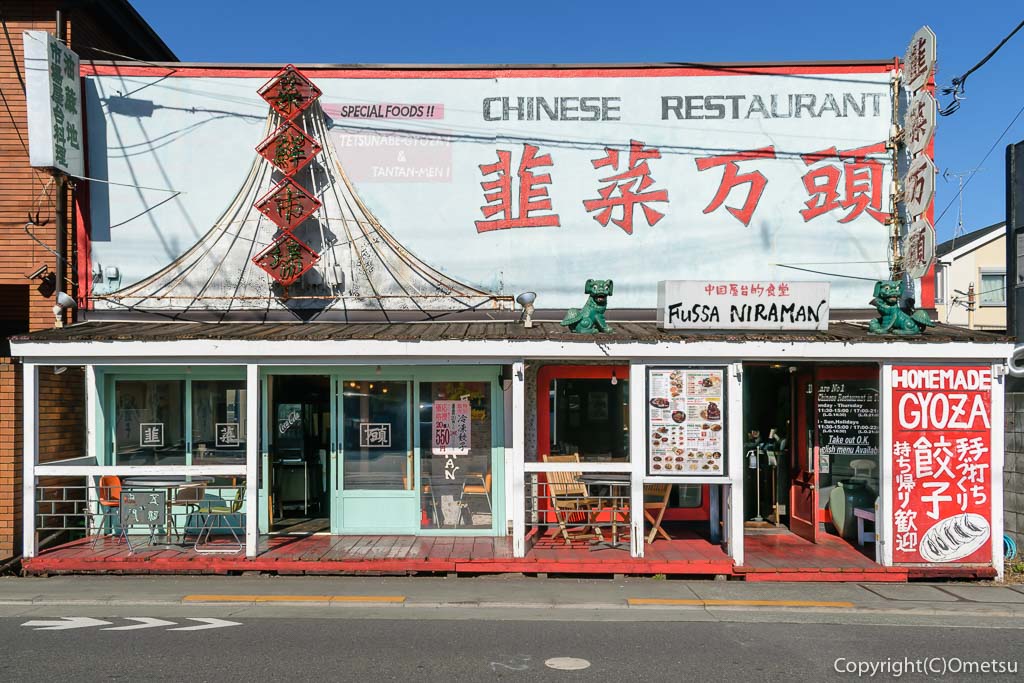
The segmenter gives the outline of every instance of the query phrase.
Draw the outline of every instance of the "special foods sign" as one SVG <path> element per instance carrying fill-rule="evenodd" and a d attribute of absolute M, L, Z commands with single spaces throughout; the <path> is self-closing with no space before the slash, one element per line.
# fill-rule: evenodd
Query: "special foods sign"
<path fill-rule="evenodd" d="M 828 329 L 830 284 L 826 282 L 771 281 L 765 282 L 737 281 L 672 281 L 658 282 L 658 325 L 664 330 L 824 330 Z"/>
<path fill-rule="evenodd" d="M 596 275 L 616 281 L 613 308 L 650 308 L 655 304 L 656 282 L 679 276 L 741 286 L 740 277 L 765 289 L 720 311 L 720 325 L 750 329 L 824 325 L 828 313 L 820 300 L 793 300 L 799 282 L 823 278 L 783 266 L 798 263 L 830 263 L 832 306 L 866 308 L 862 279 L 886 278 L 887 228 L 892 170 L 886 144 L 893 121 L 890 97 L 891 63 L 835 66 L 752 66 L 734 70 L 670 67 L 641 68 L 376 70 L 301 68 L 323 95 L 295 120 L 324 148 L 300 175 L 325 167 L 332 184 L 316 197 L 324 202 L 293 233 L 322 257 L 295 285 L 291 301 L 277 301 L 257 267 L 245 264 L 274 240 L 267 220 L 243 206 L 272 189 L 269 163 L 257 155 L 271 109 L 255 92 L 277 69 L 162 67 L 111 68 L 87 65 L 89 109 L 104 115 L 89 125 L 90 151 L 101 180 L 90 191 L 91 266 L 117 266 L 120 282 L 88 277 L 96 307 L 114 310 L 189 307 L 263 310 L 321 303 L 329 309 L 490 307 L 486 299 L 535 290 L 542 308 L 578 307 L 583 282 Z M 120 186 L 138 177 L 161 178 L 156 190 Z"/>
<path fill-rule="evenodd" d="M 991 414 L 992 374 L 989 366 L 893 366 L 892 371 L 892 490 L 894 505 L 891 536 L 894 540 L 893 563 L 990 563 L 992 559 L 992 536 L 999 531 L 992 528 Z"/>

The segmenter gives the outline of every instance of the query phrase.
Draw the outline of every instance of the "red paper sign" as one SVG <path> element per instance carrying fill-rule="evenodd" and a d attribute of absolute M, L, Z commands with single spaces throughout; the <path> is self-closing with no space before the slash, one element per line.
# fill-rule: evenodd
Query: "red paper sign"
<path fill-rule="evenodd" d="M 259 154 L 270 162 L 287 176 L 292 176 L 308 164 L 322 149 L 318 143 L 292 122 L 285 122 L 267 137 L 256 149 Z"/>
<path fill-rule="evenodd" d="M 272 106 L 284 119 L 289 120 L 293 119 L 312 104 L 322 93 L 315 85 L 292 65 L 288 65 L 258 90 L 260 96 Z"/>
<path fill-rule="evenodd" d="M 253 259 L 255 264 L 270 274 L 272 278 L 286 288 L 319 261 L 319 255 L 300 240 L 288 233 L 284 233 Z"/>
<path fill-rule="evenodd" d="M 286 177 L 266 194 L 255 203 L 255 208 L 265 215 L 286 232 L 293 230 L 309 217 L 321 206 L 321 202 L 290 178 Z"/>
<path fill-rule="evenodd" d="M 892 443 L 894 508 L 891 533 L 894 563 L 992 563 L 992 530 L 991 411 L 992 374 L 989 366 L 895 366 L 892 370 L 893 439 Z"/>

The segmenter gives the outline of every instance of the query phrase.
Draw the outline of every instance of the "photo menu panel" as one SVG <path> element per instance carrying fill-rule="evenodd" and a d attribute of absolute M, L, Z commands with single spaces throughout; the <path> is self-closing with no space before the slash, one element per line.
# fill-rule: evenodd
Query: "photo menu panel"
<path fill-rule="evenodd" d="M 655 476 L 724 476 L 726 472 L 725 441 L 726 428 L 724 413 L 725 401 L 724 368 L 655 368 L 648 371 L 648 474 Z"/>

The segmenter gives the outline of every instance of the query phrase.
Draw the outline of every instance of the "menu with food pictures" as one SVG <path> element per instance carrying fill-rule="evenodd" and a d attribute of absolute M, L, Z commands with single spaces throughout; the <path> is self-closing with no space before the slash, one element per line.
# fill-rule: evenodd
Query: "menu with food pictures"
<path fill-rule="evenodd" d="M 653 475 L 692 476 L 724 475 L 726 471 L 725 461 L 724 374 L 723 369 L 701 368 L 657 368 L 648 371 L 648 473 Z"/>

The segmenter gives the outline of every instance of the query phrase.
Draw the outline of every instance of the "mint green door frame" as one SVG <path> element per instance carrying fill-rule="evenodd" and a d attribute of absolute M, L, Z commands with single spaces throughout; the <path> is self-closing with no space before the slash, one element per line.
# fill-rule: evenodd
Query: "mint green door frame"
<path fill-rule="evenodd" d="M 336 534 L 355 533 L 380 533 L 440 536 L 486 536 L 505 535 L 504 462 L 504 399 L 499 377 L 500 366 L 382 366 L 379 371 L 373 366 L 260 366 L 262 422 L 260 455 L 262 476 L 260 489 L 259 520 L 261 534 L 269 531 L 269 433 L 270 413 L 268 377 L 274 375 L 318 375 L 331 377 L 331 443 L 329 480 L 334 493 L 331 499 L 331 532 Z M 491 419 L 492 525 L 490 529 L 420 529 L 420 473 L 422 450 L 419 425 L 420 382 L 473 381 L 490 383 Z M 408 402 L 413 451 L 412 489 L 404 491 L 344 491 L 341 468 L 345 457 L 342 448 L 342 384 L 346 381 L 379 381 L 409 381 Z M 346 503 L 350 512 L 350 519 L 345 519 Z M 392 516 L 392 511 L 405 516 L 399 519 Z M 351 519 L 352 514 L 360 515 L 363 519 Z M 390 507 L 388 500 L 398 504 Z"/>

